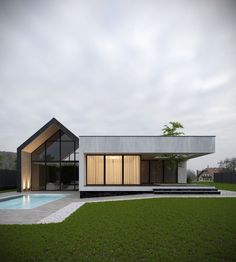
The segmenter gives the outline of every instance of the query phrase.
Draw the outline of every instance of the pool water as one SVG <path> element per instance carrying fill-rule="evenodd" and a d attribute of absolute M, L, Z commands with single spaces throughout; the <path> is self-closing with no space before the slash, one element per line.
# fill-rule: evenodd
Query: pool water
<path fill-rule="evenodd" d="M 15 196 L 9 197 L 0 199 L 0 209 L 30 209 L 35 208 L 48 203 L 64 198 L 67 195 L 63 194 L 27 194 L 29 195 Z"/>

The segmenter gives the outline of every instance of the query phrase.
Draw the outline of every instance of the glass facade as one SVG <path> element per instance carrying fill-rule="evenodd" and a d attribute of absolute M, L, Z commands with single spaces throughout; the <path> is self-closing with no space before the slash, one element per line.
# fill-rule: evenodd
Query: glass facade
<path fill-rule="evenodd" d="M 59 130 L 44 143 L 37 148 L 31 155 L 31 184 L 32 190 L 77 190 L 78 188 L 79 173 L 78 168 L 78 162 L 76 159 L 76 141 L 73 140 L 67 135 L 60 130 Z"/>

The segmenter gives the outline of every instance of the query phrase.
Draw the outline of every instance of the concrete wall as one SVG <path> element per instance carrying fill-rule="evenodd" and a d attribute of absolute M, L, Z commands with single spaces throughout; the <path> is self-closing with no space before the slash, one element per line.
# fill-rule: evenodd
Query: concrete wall
<path fill-rule="evenodd" d="M 21 190 L 27 189 L 31 187 L 31 154 L 22 151 L 21 156 Z"/>
<path fill-rule="evenodd" d="M 200 153 L 213 153 L 215 150 L 215 137 L 166 137 L 162 136 L 158 137 L 98 137 L 91 137 L 82 136 L 80 139 L 80 152 L 89 153 L 87 152 L 96 153 L 102 153 L 106 152 L 111 153 L 125 153 L 129 152 L 136 153 Z"/>
<path fill-rule="evenodd" d="M 178 183 L 187 183 L 187 161 L 181 163 L 179 163 L 178 168 Z"/>

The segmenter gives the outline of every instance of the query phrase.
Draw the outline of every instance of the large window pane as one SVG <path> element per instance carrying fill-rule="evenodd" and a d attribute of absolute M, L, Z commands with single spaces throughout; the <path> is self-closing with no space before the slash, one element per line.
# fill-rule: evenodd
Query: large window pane
<path fill-rule="evenodd" d="M 35 150 L 32 154 L 32 161 L 45 161 L 45 144 L 43 144 Z"/>
<path fill-rule="evenodd" d="M 46 145 L 46 160 L 49 161 L 59 161 L 60 159 L 60 143 L 58 142 L 47 142 Z"/>
<path fill-rule="evenodd" d="M 61 131 L 61 141 L 73 141 L 70 137 Z"/>
<path fill-rule="evenodd" d="M 132 155 L 128 156 L 124 156 L 124 184 L 140 184 L 140 156 L 134 156 L 136 155 L 131 156 Z"/>
<path fill-rule="evenodd" d="M 32 190 L 74 190 L 78 189 L 79 180 L 78 175 L 78 162 L 76 162 L 74 154 L 75 147 L 75 142 L 60 130 L 59 130 L 46 141 L 37 149 L 32 153 L 32 163 L 31 167 L 32 175 L 32 179 L 31 186 Z"/>
<path fill-rule="evenodd" d="M 70 141 L 66 142 L 62 141 L 61 144 L 61 160 L 63 161 L 67 161 L 74 160 L 74 144 L 73 140 L 71 143 Z"/>
<path fill-rule="evenodd" d="M 87 184 L 104 184 L 104 156 L 89 155 L 88 157 L 87 155 Z"/>
<path fill-rule="evenodd" d="M 106 156 L 106 184 L 122 184 L 122 156 L 117 156 L 113 155 L 115 156 Z"/>
<path fill-rule="evenodd" d="M 46 179 L 46 190 L 60 190 L 60 164 L 58 163 L 47 163 L 46 172 L 47 170 Z"/>
<path fill-rule="evenodd" d="M 74 190 L 75 182 L 75 168 L 74 163 L 61 163 L 61 190 Z"/>
<path fill-rule="evenodd" d="M 59 141 L 60 139 L 60 131 L 58 131 L 47 140 L 49 141 Z"/>

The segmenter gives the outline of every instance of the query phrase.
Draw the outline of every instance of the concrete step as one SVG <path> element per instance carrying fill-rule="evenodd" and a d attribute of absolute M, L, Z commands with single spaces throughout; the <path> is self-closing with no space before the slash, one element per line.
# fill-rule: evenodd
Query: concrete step
<path fill-rule="evenodd" d="M 163 191 L 218 191 L 218 189 L 214 188 L 155 188 L 152 190 L 156 191 L 160 191 L 158 192 Z"/>
<path fill-rule="evenodd" d="M 164 190 L 166 191 L 153 190 L 153 193 L 156 194 L 181 194 L 179 195 L 184 194 L 215 194 L 213 195 L 218 194 L 220 194 L 220 191 L 216 190 L 217 191 L 208 190 L 210 191 L 202 190 L 204 191 L 200 190 L 197 190 L 199 191 L 195 190 L 191 191 L 187 190 L 175 190 L 177 191 L 173 190 Z"/>
<path fill-rule="evenodd" d="M 197 187 L 191 186 L 187 187 L 179 186 L 159 186 L 161 187 L 153 188 L 153 193 L 156 194 L 220 194 L 220 192 L 217 188 L 213 187 L 203 187 L 195 186 Z"/>

